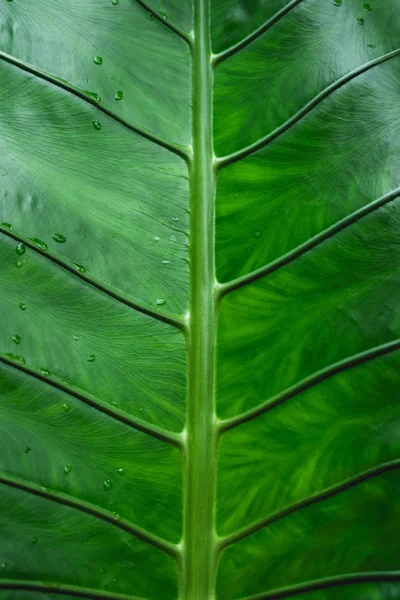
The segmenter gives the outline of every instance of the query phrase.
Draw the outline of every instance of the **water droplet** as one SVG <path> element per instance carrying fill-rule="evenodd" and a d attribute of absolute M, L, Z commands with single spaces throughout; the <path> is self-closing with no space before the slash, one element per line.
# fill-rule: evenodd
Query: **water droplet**
<path fill-rule="evenodd" d="M 112 0 L 112 4 L 115 6 L 119 4 L 120 2 L 120 0 Z"/>
<path fill-rule="evenodd" d="M 177 217 L 172 217 L 172 221 L 174 222 L 178 222 L 179 220 L 179 218 Z"/>
<path fill-rule="evenodd" d="M 365 22 L 363 18 L 359 17 L 358 16 L 357 21 L 360 25 L 364 25 L 364 21 Z"/>
<path fill-rule="evenodd" d="M 100 56 L 95 56 L 93 60 L 93 62 L 97 65 L 101 65 L 103 62 L 103 58 Z"/>
<path fill-rule="evenodd" d="M 342 1 L 344 0 L 334 0 L 333 4 L 336 6 L 340 6 L 342 5 Z"/>
<path fill-rule="evenodd" d="M 62 404 L 62 408 L 64 412 L 68 412 L 70 409 L 70 404 L 65 402 L 65 403 Z"/>
<path fill-rule="evenodd" d="M 86 273 L 86 268 L 84 266 L 77 263 L 72 262 L 72 263 L 75 267 L 77 271 L 83 274 Z"/>
<path fill-rule="evenodd" d="M 117 581 L 117 578 L 113 577 L 112 581 L 115 583 L 117 583 L 118 579 Z"/>
<path fill-rule="evenodd" d="M 14 361 L 18 362 L 22 364 L 25 364 L 26 362 L 24 358 L 22 356 L 11 353 L 6 353 L 5 356 L 10 359 Z"/>
<path fill-rule="evenodd" d="M 160 298 L 156 300 L 156 305 L 161 306 L 165 304 L 166 303 L 165 299 Z"/>
<path fill-rule="evenodd" d="M 95 361 L 95 357 L 96 358 L 94 354 L 90 354 L 87 359 L 87 362 L 91 362 L 91 363 Z"/>
<path fill-rule="evenodd" d="M 38 542 L 38 538 L 36 537 L 32 537 L 32 542 L 33 544 L 37 544 Z"/>
<path fill-rule="evenodd" d="M 114 517 L 118 522 L 120 519 L 121 518 L 119 513 L 115 511 L 113 513 Z"/>
<path fill-rule="evenodd" d="M 98 93 L 89 91 L 87 90 L 83 90 L 85 94 L 91 98 L 96 102 L 101 102 L 101 98 Z"/>
<path fill-rule="evenodd" d="M 5 222 L 1 222 L 0 225 L 1 227 L 10 231 L 12 231 L 13 230 L 13 226 L 9 223 Z"/>
<path fill-rule="evenodd" d="M 255 237 L 259 237 L 260 236 L 260 232 L 258 231 L 257 231 L 254 233 Z"/>
<path fill-rule="evenodd" d="M 64 474 L 67 475 L 72 471 L 72 465 L 68 464 L 67 463 L 64 467 Z"/>
<path fill-rule="evenodd" d="M 18 255 L 23 255 L 25 252 L 25 245 L 21 242 L 22 243 L 18 243 L 15 250 Z"/>
<path fill-rule="evenodd" d="M 24 265 L 26 261 L 25 260 L 21 261 L 22 260 L 16 260 L 14 264 L 16 268 L 20 268 Z"/>
<path fill-rule="evenodd" d="M 123 99 L 123 92 L 120 90 L 116 92 L 114 97 L 116 101 L 119 101 Z"/>
<path fill-rule="evenodd" d="M 126 472 L 125 471 L 123 468 L 119 468 L 117 472 L 118 472 L 118 474 L 122 475 Z"/>
<path fill-rule="evenodd" d="M 369 48 L 376 49 L 377 47 L 377 45 L 375 44 L 369 44 L 367 45 Z"/>
<path fill-rule="evenodd" d="M 166 13 L 161 11 L 159 11 L 160 16 L 165 20 L 167 20 L 168 17 Z"/>
<path fill-rule="evenodd" d="M 16 344 L 20 344 L 21 340 L 21 337 L 19 335 L 15 334 L 12 338 L 12 339 Z"/>
<path fill-rule="evenodd" d="M 162 260 L 162 264 L 166 265 L 170 263 L 170 261 L 168 260 Z"/>
<path fill-rule="evenodd" d="M 151 21 L 153 18 L 153 14 L 152 13 L 148 13 L 148 17 Z"/>
<path fill-rule="evenodd" d="M 175 235 L 171 235 L 170 240 L 171 238 L 171 241 L 175 242 L 177 241 L 177 237 Z"/>
<path fill-rule="evenodd" d="M 103 482 L 103 486 L 104 490 L 109 491 L 113 486 L 112 481 L 108 479 Z"/>
<path fill-rule="evenodd" d="M 28 454 L 31 452 L 31 448 L 28 446 L 26 446 L 25 449 L 25 453 Z"/>
<path fill-rule="evenodd" d="M 58 243 L 65 243 L 67 240 L 66 236 L 62 234 L 58 233 L 54 233 L 52 237 L 54 241 L 55 241 Z"/>
<path fill-rule="evenodd" d="M 101 125 L 99 121 L 97 120 L 93 120 L 93 126 L 96 131 L 100 131 L 101 129 Z"/>
<path fill-rule="evenodd" d="M 73 337 L 74 342 L 75 341 L 78 341 L 79 340 L 79 336 L 75 334 Z"/>
<path fill-rule="evenodd" d="M 38 238 L 29 238 L 34 244 L 36 246 L 40 249 L 46 251 L 48 248 L 47 244 Z"/>
<path fill-rule="evenodd" d="M 47 377 L 47 376 L 51 376 L 51 372 L 46 368 L 42 368 L 42 367 L 37 370 L 43 375 Z"/>
<path fill-rule="evenodd" d="M 112 406 L 118 406 L 118 403 L 116 401 L 112 400 L 111 403 Z"/>
<path fill-rule="evenodd" d="M 22 302 L 19 304 L 19 308 L 24 311 L 25 310 L 27 309 L 27 304 L 26 302 Z"/>
<path fill-rule="evenodd" d="M 373 10 L 370 4 L 366 3 L 363 6 L 364 11 L 368 12 L 372 12 Z"/>
<path fill-rule="evenodd" d="M 157 242 L 160 240 L 160 237 L 158 236 L 154 236 L 153 239 L 156 243 Z"/>

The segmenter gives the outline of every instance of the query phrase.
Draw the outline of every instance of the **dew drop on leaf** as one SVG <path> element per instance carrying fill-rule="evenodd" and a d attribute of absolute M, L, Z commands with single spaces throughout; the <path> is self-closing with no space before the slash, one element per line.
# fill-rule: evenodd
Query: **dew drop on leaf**
<path fill-rule="evenodd" d="M 79 340 L 79 336 L 75 334 L 73 337 L 74 342 L 75 341 L 78 341 Z"/>
<path fill-rule="evenodd" d="M 160 240 L 160 237 L 158 236 L 154 236 L 153 239 L 156 243 L 157 242 Z"/>
<path fill-rule="evenodd" d="M 38 538 L 36 537 L 32 537 L 32 542 L 33 544 L 37 544 L 38 542 Z"/>
<path fill-rule="evenodd" d="M 373 10 L 370 4 L 366 3 L 363 6 L 364 11 L 368 12 L 372 12 Z"/>
<path fill-rule="evenodd" d="M 31 452 L 31 448 L 28 446 L 26 446 L 25 449 L 25 453 L 28 454 Z"/>
<path fill-rule="evenodd" d="M 123 95 L 124 96 L 122 91 L 120 90 L 116 92 L 114 97 L 116 101 L 119 101 L 123 99 Z"/>
<path fill-rule="evenodd" d="M 72 263 L 75 267 L 77 271 L 83 274 L 86 273 L 86 268 L 84 266 L 77 263 L 72 262 Z"/>
<path fill-rule="evenodd" d="M 62 234 L 58 233 L 54 233 L 52 237 L 54 241 L 55 241 L 58 243 L 65 243 L 67 240 L 66 236 Z"/>
<path fill-rule="evenodd" d="M 38 369 L 41 374 L 45 376 L 50 376 L 51 374 L 51 372 L 46 368 L 42 368 L 42 367 Z"/>
<path fill-rule="evenodd" d="M 101 125 L 99 121 L 97 120 L 93 120 L 93 126 L 96 131 L 100 131 L 101 129 Z"/>
<path fill-rule="evenodd" d="M 166 303 L 165 299 L 160 298 L 156 300 L 156 305 L 161 306 L 165 304 Z"/>
<path fill-rule="evenodd" d="M 21 337 L 17 334 L 15 334 L 12 338 L 12 339 L 16 344 L 20 344 L 21 341 Z"/>
<path fill-rule="evenodd" d="M 122 475 L 126 472 L 125 471 L 123 468 L 119 468 L 117 472 L 118 472 L 118 474 Z"/>
<path fill-rule="evenodd" d="M 64 474 L 67 475 L 72 471 L 72 465 L 68 464 L 67 463 L 64 467 Z"/>
<path fill-rule="evenodd" d="M 151 21 L 153 18 L 153 14 L 152 13 L 148 13 L 148 17 Z"/>
<path fill-rule="evenodd" d="M 22 243 L 18 243 L 15 250 L 18 255 L 23 255 L 25 252 L 25 245 L 21 242 Z"/>
<path fill-rule="evenodd" d="M 6 353 L 5 356 L 11 360 L 18 362 L 22 364 L 25 364 L 26 362 L 24 358 L 22 356 L 11 353 Z"/>
<path fill-rule="evenodd" d="M 68 403 L 63 403 L 62 406 L 62 408 L 64 412 L 68 412 L 70 409 L 70 404 Z"/>
<path fill-rule="evenodd" d="M 29 238 L 33 243 L 36 246 L 40 249 L 43 250 L 47 250 L 48 248 L 47 244 L 38 238 Z"/>
<path fill-rule="evenodd" d="M 3 228 L 9 230 L 7 231 L 11 231 L 13 230 L 13 226 L 9 223 L 5 222 L 1 222 L 0 225 Z"/>
<path fill-rule="evenodd" d="M 97 65 L 101 65 L 103 62 L 103 58 L 100 56 L 95 56 L 93 60 L 93 62 Z"/>
<path fill-rule="evenodd" d="M 336 6 L 340 6 L 342 5 L 342 1 L 344 0 L 334 0 L 333 4 Z"/>
<path fill-rule="evenodd" d="M 177 241 L 177 237 L 175 235 L 171 235 L 170 240 L 171 238 L 171 241 L 175 242 Z"/>
<path fill-rule="evenodd" d="M 373 44 L 368 44 L 367 47 L 374 49 L 378 48 L 377 47 L 377 45 Z"/>
<path fill-rule="evenodd" d="M 114 517 L 118 522 L 120 519 L 121 518 L 119 513 L 115 511 L 113 513 Z"/>
<path fill-rule="evenodd" d="M 120 1 L 121 0 L 112 0 L 112 3 L 114 6 L 119 5 Z"/>
<path fill-rule="evenodd" d="M 159 13 L 161 17 L 165 20 L 167 20 L 168 17 L 166 13 L 161 11 Z"/>
<path fill-rule="evenodd" d="M 359 17 L 358 16 L 357 21 L 360 25 L 364 25 L 364 21 L 365 22 L 363 18 Z"/>
<path fill-rule="evenodd" d="M 16 268 L 21 268 L 25 263 L 25 261 L 17 260 L 14 264 Z"/>
<path fill-rule="evenodd" d="M 87 359 L 87 362 L 91 362 L 91 363 L 95 361 L 95 357 L 96 358 L 94 354 L 90 354 Z"/>
<path fill-rule="evenodd" d="M 26 311 L 27 306 L 26 302 L 22 302 L 19 304 L 19 308 L 24 311 L 25 309 Z"/>
<path fill-rule="evenodd" d="M 174 222 L 178 222 L 179 220 L 179 218 L 177 217 L 172 217 L 172 221 Z"/>
<path fill-rule="evenodd" d="M 103 486 L 104 490 L 109 491 L 113 486 L 112 481 L 108 479 L 103 482 Z"/>
<path fill-rule="evenodd" d="M 162 260 L 162 264 L 165 265 L 169 264 L 171 262 L 168 260 Z"/>

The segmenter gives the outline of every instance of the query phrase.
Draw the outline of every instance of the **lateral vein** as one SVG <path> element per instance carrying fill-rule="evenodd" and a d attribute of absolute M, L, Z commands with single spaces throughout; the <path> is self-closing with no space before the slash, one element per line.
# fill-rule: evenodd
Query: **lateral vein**
<path fill-rule="evenodd" d="M 325 99 L 330 95 L 358 76 L 366 72 L 372 68 L 383 63 L 400 54 L 400 49 L 397 49 L 369 62 L 348 73 L 326 88 L 283 124 L 268 134 L 252 144 L 227 156 L 216 159 L 216 166 L 221 169 L 244 158 L 265 147 L 277 139 L 308 114 Z"/>
<path fill-rule="evenodd" d="M 373 583 L 400 582 L 400 572 L 392 571 L 377 571 L 379 572 L 361 573 L 353 573 L 339 576 L 335 576 L 306 582 L 299 584 L 282 588 L 264 593 L 248 596 L 241 600 L 278 600 L 288 597 L 295 596 L 309 592 L 342 586 L 369 583 Z"/>
<path fill-rule="evenodd" d="M 219 544 L 220 550 L 238 542 L 243 539 L 280 520 L 303 509 L 332 497 L 370 479 L 391 471 L 400 469 L 400 459 L 395 460 L 386 462 L 376 467 L 366 470 L 339 483 L 329 487 L 322 491 L 314 494 L 306 498 L 277 511 L 265 518 L 253 523 L 248 526 L 225 537 L 220 539 Z"/>
<path fill-rule="evenodd" d="M 304 0 L 292 0 L 290 3 L 278 12 L 250 34 L 237 43 L 225 50 L 213 56 L 213 63 L 215 66 L 246 47 L 278 22 L 299 4 Z"/>
<path fill-rule="evenodd" d="M 149 6 L 144 0 L 136 0 L 137 3 L 149 13 L 152 15 L 167 28 L 174 32 L 177 36 L 181 38 L 191 47 L 192 45 L 192 41 L 188 34 L 182 30 L 182 29 L 170 22 L 154 9 Z"/>
<path fill-rule="evenodd" d="M 185 321 L 174 315 L 164 314 L 155 310 L 151 309 L 140 303 L 129 299 L 123 296 L 112 287 L 104 283 L 97 280 L 93 277 L 85 273 L 79 271 L 71 264 L 60 258 L 49 250 L 42 250 L 26 237 L 0 226 L 0 232 L 16 241 L 21 242 L 32 250 L 66 270 L 73 275 L 84 281 L 115 300 L 133 309 L 157 320 L 164 322 L 184 331 L 186 327 Z"/>
<path fill-rule="evenodd" d="M 83 512 L 108 523 L 114 526 L 159 549 L 176 559 L 179 557 L 180 552 L 177 546 L 123 519 L 116 519 L 114 514 L 100 507 L 58 491 L 50 490 L 44 487 L 38 485 L 4 473 L 0 473 L 0 484 L 2 484 L 29 493 Z"/>
<path fill-rule="evenodd" d="M 295 397 L 325 380 L 349 369 L 360 365 L 368 361 L 390 353 L 400 349 L 400 339 L 395 340 L 341 360 L 307 377 L 274 397 L 251 409 L 237 416 L 227 419 L 219 421 L 219 429 L 221 433 L 225 432 L 232 429 L 268 412 L 278 406 Z"/>
<path fill-rule="evenodd" d="M 59 390 L 104 414 L 105 414 L 117 421 L 162 441 L 181 448 L 182 444 L 182 440 L 180 434 L 175 434 L 136 418 L 123 411 L 117 409 L 100 400 L 91 394 L 85 392 L 75 387 L 62 382 L 63 381 L 55 376 L 46 376 L 35 370 L 23 363 L 17 362 L 0 353 L 0 362 L 8 366 L 18 370 L 43 382 L 46 384 Z"/>
<path fill-rule="evenodd" d="M 49 582 L 25 580 L 0 579 L 0 589 L 5 590 L 22 590 L 30 592 L 40 592 L 77 597 L 86 598 L 94 600 L 145 600 L 136 596 L 132 596 L 88 588 L 84 588 L 72 585 Z"/>
<path fill-rule="evenodd" d="M 380 208 L 386 204 L 396 199 L 400 196 L 400 186 L 390 192 L 355 211 L 339 221 L 279 258 L 243 276 L 223 284 L 219 284 L 218 290 L 221 298 L 233 291 L 258 280 L 272 273 L 289 264 L 307 252 L 342 230 L 355 223 L 362 218 Z"/>
<path fill-rule="evenodd" d="M 189 160 L 189 155 L 185 148 L 163 139 L 131 123 L 118 115 L 95 99 L 89 96 L 66 81 L 51 75 L 45 71 L 39 68 L 24 62 L 4 52 L 0 51 L 0 59 L 10 64 L 35 76 L 42 79 L 55 86 L 61 88 L 91 105 L 126 128 L 153 143 L 166 149 L 187 161 Z"/>

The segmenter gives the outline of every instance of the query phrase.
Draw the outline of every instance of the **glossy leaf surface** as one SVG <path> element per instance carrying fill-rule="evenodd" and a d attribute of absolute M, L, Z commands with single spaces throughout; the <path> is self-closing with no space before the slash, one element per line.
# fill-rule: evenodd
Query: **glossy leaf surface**
<path fill-rule="evenodd" d="M 261 600 L 296 597 L 305 600 L 396 600 L 400 598 L 399 503 L 400 484 L 399 357 L 400 48 L 400 16 L 395 0 L 366 3 L 349 0 L 64 0 L 4 0 L 0 5 L 1 41 L 0 148 L 0 290 L 1 331 L 0 364 L 0 600 L 54 600 L 62 596 L 115 600 Z"/>

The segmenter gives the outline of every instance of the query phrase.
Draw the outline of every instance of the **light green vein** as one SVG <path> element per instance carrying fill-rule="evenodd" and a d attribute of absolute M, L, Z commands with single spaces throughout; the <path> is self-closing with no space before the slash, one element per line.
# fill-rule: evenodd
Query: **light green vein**
<path fill-rule="evenodd" d="M 137 3 L 145 9 L 148 13 L 152 15 L 167 28 L 174 32 L 178 36 L 184 40 L 191 48 L 192 46 L 192 38 L 185 32 L 177 26 L 167 20 L 168 16 L 164 17 L 158 12 L 152 8 L 143 0 L 136 0 Z"/>
<path fill-rule="evenodd" d="M 295 124 L 308 114 L 326 98 L 350 81 L 374 67 L 383 63 L 400 54 L 400 48 L 381 56 L 359 67 L 348 73 L 326 88 L 308 103 L 299 111 L 284 123 L 273 131 L 252 144 L 227 156 L 216 159 L 216 166 L 220 169 L 226 166 L 242 159 L 265 147 L 291 128 Z"/>
<path fill-rule="evenodd" d="M 0 226 L 0 232 L 18 242 L 22 243 L 39 254 L 66 270 L 73 275 L 84 281 L 110 297 L 131 308 L 148 316 L 171 325 L 183 331 L 186 329 L 186 323 L 184 319 L 177 316 L 159 312 L 140 303 L 129 299 L 120 294 L 115 288 L 97 280 L 92 276 L 77 270 L 73 263 L 69 263 L 50 250 L 44 250 L 35 245 L 30 239 L 13 231 Z"/>
<path fill-rule="evenodd" d="M 303 509 L 339 494 L 370 479 L 391 471 L 400 469 L 400 459 L 383 463 L 376 467 L 366 470 L 339 483 L 329 487 L 304 499 L 290 505 L 273 513 L 265 518 L 253 523 L 248 526 L 225 537 L 219 540 L 219 549 L 221 550 L 236 543 L 245 538 L 274 523 L 282 519 Z"/>
<path fill-rule="evenodd" d="M 163 139 L 144 129 L 140 128 L 121 117 L 95 99 L 63 79 L 54 76 L 39 68 L 24 62 L 4 52 L 0 52 L 0 59 L 45 81 L 70 93 L 91 105 L 126 128 L 140 136 L 162 147 L 179 156 L 187 161 L 189 157 L 188 149 Z"/>
<path fill-rule="evenodd" d="M 57 389 L 77 399 L 83 403 L 136 430 L 142 432 L 160 440 L 180 448 L 182 447 L 182 437 L 178 434 L 166 431 L 156 426 L 135 418 L 125 412 L 115 408 L 100 400 L 92 395 L 65 383 L 60 379 L 53 375 L 47 376 L 21 362 L 12 359 L 3 354 L 0 354 L 0 362 L 20 371 L 43 382 L 48 385 Z"/>
<path fill-rule="evenodd" d="M 253 32 L 234 45 L 223 51 L 217 54 L 213 55 L 213 64 L 216 66 L 223 61 L 243 49 L 263 34 L 278 22 L 299 4 L 304 0 L 292 0 L 291 2 L 269 19 Z"/>
<path fill-rule="evenodd" d="M 388 203 L 396 199 L 400 196 L 400 188 L 396 188 L 378 199 L 353 212 L 349 215 L 305 242 L 281 257 L 270 263 L 254 271 L 236 279 L 218 286 L 218 291 L 220 298 L 233 291 L 255 281 L 280 269 L 342 230 L 355 223 L 363 217 L 373 212 Z"/>
<path fill-rule="evenodd" d="M 179 547 L 123 519 L 116 519 L 114 514 L 100 507 L 58 491 L 51 490 L 47 488 L 4 473 L 0 473 L 0 484 L 8 486 L 65 506 L 72 508 L 90 515 L 124 531 L 170 555 L 175 559 L 178 559 L 180 552 Z"/>
<path fill-rule="evenodd" d="M 52 582 L 33 581 L 27 580 L 0 579 L 0 590 L 21 590 L 29 592 L 34 592 L 49 593 L 59 595 L 64 595 L 81 598 L 86 598 L 94 600 L 145 600 L 136 596 L 131 596 L 110 592 L 65 584 L 60 584 Z"/>
<path fill-rule="evenodd" d="M 242 598 L 241 600 L 279 600 L 288 597 L 295 596 L 309 592 L 337 587 L 368 583 L 377 583 L 400 582 L 400 572 L 392 571 L 380 571 L 382 572 L 359 573 L 354 573 L 326 578 L 305 582 L 300 584 L 281 588 L 276 590 Z"/>
<path fill-rule="evenodd" d="M 329 378 L 348 369 L 353 368 L 368 361 L 390 353 L 400 349 L 400 339 L 398 339 L 370 349 L 364 352 L 348 357 L 325 368 L 313 374 L 275 396 L 252 409 L 234 417 L 220 421 L 218 426 L 221 433 L 230 430 L 255 418 L 267 412 L 293 398 Z"/>

